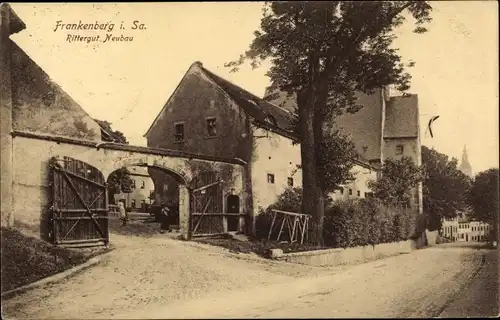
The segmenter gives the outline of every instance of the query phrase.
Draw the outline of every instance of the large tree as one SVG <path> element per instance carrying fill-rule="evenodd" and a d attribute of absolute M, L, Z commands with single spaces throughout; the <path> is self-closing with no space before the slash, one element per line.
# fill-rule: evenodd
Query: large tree
<path fill-rule="evenodd" d="M 423 207 L 428 219 L 428 229 L 432 231 L 441 229 L 441 220 L 443 217 L 450 218 L 456 217 L 457 211 L 463 211 L 467 209 L 467 204 L 466 199 L 472 182 L 470 178 L 458 169 L 458 160 L 455 158 L 449 159 L 447 155 L 437 152 L 439 151 L 422 146 L 422 163 L 425 174 L 423 185 Z"/>
<path fill-rule="evenodd" d="M 410 77 L 396 50 L 391 47 L 395 36 L 393 31 L 405 21 L 407 14 L 414 18 L 416 25 L 415 32 L 422 33 L 427 30 L 422 25 L 430 20 L 431 5 L 423 1 L 278 1 L 266 3 L 259 30 L 254 33 L 255 37 L 248 50 L 239 60 L 226 64 L 234 70 L 249 58 L 253 67 L 258 67 L 262 61 L 270 61 L 272 65 L 268 73 L 273 87 L 292 95 L 296 95 L 298 122 L 297 130 L 300 136 L 303 177 L 303 211 L 315 215 L 315 242 L 321 245 L 323 241 L 322 236 L 325 194 L 319 179 L 318 161 L 326 130 L 326 124 L 331 123 L 334 117 L 346 112 L 359 111 L 354 92 L 373 93 L 374 89 L 394 83 L 401 91 L 408 90 Z"/>
<path fill-rule="evenodd" d="M 114 195 L 122 192 L 126 193 L 130 193 L 132 188 L 132 180 L 130 175 L 130 171 L 125 167 L 123 167 L 112 172 L 109 176 L 107 181 L 108 191 L 108 199 L 109 203 L 115 204 Z M 106 133 L 102 135 L 102 140 L 105 141 L 114 142 L 124 144 L 129 144 L 125 136 L 122 132 L 113 130 L 110 122 L 103 120 L 94 119 Z"/>
<path fill-rule="evenodd" d="M 421 170 L 410 157 L 404 157 L 398 160 L 393 160 L 389 159 L 384 162 L 378 179 L 373 181 L 369 181 L 368 184 L 374 195 L 374 197 L 389 205 L 395 205 L 410 206 L 412 202 L 412 196 L 411 192 L 422 180 L 422 174 Z"/>
<path fill-rule="evenodd" d="M 492 227 L 493 231 L 491 234 L 492 239 L 497 239 L 497 234 L 499 219 L 499 176 L 500 172 L 498 168 L 493 168 L 479 173 L 475 176 L 473 184 L 468 196 L 468 201 L 473 209 L 473 214 L 478 220 L 489 223 Z"/>

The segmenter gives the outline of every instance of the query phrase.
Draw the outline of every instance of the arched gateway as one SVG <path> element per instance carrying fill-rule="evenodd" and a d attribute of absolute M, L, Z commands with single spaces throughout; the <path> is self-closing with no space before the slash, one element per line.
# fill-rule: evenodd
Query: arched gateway
<path fill-rule="evenodd" d="M 46 238 L 47 228 L 49 237 L 57 244 L 90 243 L 109 243 L 107 223 L 108 209 L 106 179 L 116 169 L 129 166 L 144 166 L 157 168 L 172 176 L 179 183 L 179 229 L 185 239 L 200 232 L 219 233 L 227 232 L 227 217 L 224 198 L 235 190 L 240 197 L 246 197 L 244 185 L 244 162 L 238 159 L 228 160 L 176 151 L 107 143 L 101 143 L 15 131 L 13 142 L 13 188 L 14 194 L 23 196 L 14 198 L 13 210 L 16 214 L 15 220 L 30 225 L 40 225 L 41 237 Z M 192 213 L 198 214 L 197 218 L 191 219 Z M 245 212 L 245 208 L 241 208 L 240 212 Z"/>

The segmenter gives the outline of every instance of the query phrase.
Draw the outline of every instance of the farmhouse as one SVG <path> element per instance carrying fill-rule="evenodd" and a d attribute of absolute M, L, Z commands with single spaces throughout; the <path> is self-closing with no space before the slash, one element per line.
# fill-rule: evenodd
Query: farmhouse
<path fill-rule="evenodd" d="M 177 87 L 160 112 L 145 135 L 149 147 L 173 149 L 226 158 L 239 158 L 247 163 L 246 174 L 249 193 L 247 208 L 254 215 L 274 202 L 279 194 L 291 186 L 301 187 L 300 148 L 297 135 L 292 131 L 292 124 L 295 117 L 293 99 L 281 93 L 275 100 L 265 99 L 272 93 L 267 90 L 265 98 L 260 98 L 204 68 L 201 62 L 195 62 L 189 68 Z M 343 116 L 338 120 L 339 124 L 355 143 L 359 158 L 352 170 L 356 178 L 331 195 L 333 199 L 363 198 L 370 194 L 366 182 L 376 179 L 377 171 L 385 159 L 410 156 L 416 163 L 420 163 L 420 145 L 418 123 L 418 110 L 417 97 L 413 95 L 409 97 L 390 97 L 387 90 L 378 90 L 372 95 L 359 95 L 359 99 L 364 107 L 357 114 Z M 419 204 L 419 191 L 415 190 L 415 204 Z M 156 178 L 162 184 L 169 185 L 168 176 L 166 181 Z"/>

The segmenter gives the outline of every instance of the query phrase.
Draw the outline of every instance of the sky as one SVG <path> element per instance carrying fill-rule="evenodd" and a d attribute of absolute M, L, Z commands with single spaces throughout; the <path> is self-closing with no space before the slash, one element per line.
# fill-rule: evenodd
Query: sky
<path fill-rule="evenodd" d="M 265 88 L 269 85 L 265 67 L 253 70 L 248 66 L 235 73 L 230 73 L 223 63 L 236 59 L 247 49 L 253 38 L 253 32 L 259 27 L 263 3 L 258 2 L 178 3 L 148 3 L 94 4 L 86 3 L 68 4 L 46 3 L 41 4 L 19 3 L 10 5 L 27 26 L 25 30 L 11 37 L 58 84 L 93 117 L 111 122 L 114 129 L 122 131 L 133 145 L 146 145 L 143 136 L 174 90 L 193 61 L 201 61 L 206 68 L 259 96 L 263 96 Z M 498 5 L 496 1 L 437 1 L 431 3 L 434 8 L 428 32 L 422 35 L 412 33 L 411 20 L 397 31 L 398 38 L 394 43 L 405 61 L 413 60 L 417 63 L 410 71 L 412 78 L 410 93 L 418 94 L 420 115 L 422 144 L 460 160 L 465 144 L 474 174 L 499 165 L 498 84 Z M 58 20 L 61 24 L 82 23 L 115 24 L 112 34 L 116 36 L 133 37 L 131 42 L 68 42 L 68 35 L 95 36 L 105 37 L 107 31 L 83 30 L 54 30 Z M 428 119 L 435 115 L 441 116 L 433 125 L 434 139 L 426 131 Z M 135 21 L 144 28 L 132 30 Z M 122 22 L 125 29 L 119 28 Z"/>

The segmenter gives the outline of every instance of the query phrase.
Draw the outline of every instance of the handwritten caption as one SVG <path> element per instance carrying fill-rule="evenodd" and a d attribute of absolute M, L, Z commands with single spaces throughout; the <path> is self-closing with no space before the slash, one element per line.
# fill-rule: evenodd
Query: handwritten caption
<path fill-rule="evenodd" d="M 70 43 L 87 43 L 98 42 L 102 43 L 121 42 L 130 42 L 134 41 L 135 31 L 142 31 L 147 30 L 147 26 L 143 23 L 137 20 L 133 21 L 130 23 L 126 23 L 122 21 L 119 25 L 111 22 L 107 22 L 103 23 L 98 21 L 94 23 L 83 23 L 81 20 L 77 23 L 65 23 L 61 20 L 56 22 L 53 32 L 65 32 L 65 40 Z M 85 31 L 98 31 L 102 32 L 101 34 L 85 35 Z"/>

